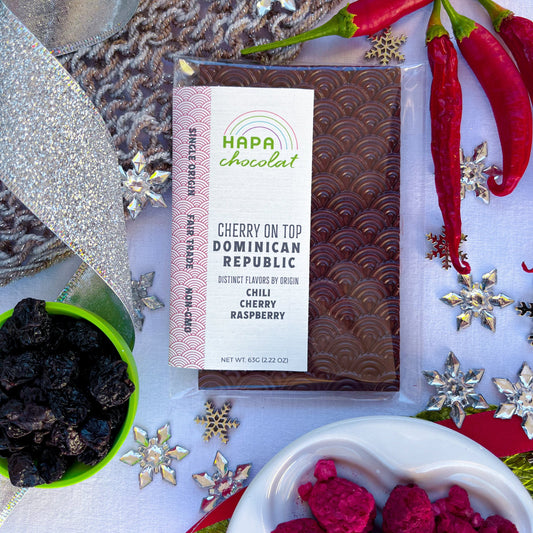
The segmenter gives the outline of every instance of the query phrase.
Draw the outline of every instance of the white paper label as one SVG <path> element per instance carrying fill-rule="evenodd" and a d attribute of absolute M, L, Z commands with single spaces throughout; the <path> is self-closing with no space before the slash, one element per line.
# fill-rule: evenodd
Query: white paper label
<path fill-rule="evenodd" d="M 313 90 L 279 88 L 189 87 L 176 89 L 174 93 L 174 161 L 170 363 L 176 366 L 211 369 L 307 371 L 310 215 L 312 160 Z"/>

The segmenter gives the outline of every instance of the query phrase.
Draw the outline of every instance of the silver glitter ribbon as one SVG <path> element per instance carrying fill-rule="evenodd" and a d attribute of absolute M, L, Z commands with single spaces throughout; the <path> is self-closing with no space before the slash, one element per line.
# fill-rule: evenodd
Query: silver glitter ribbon
<path fill-rule="evenodd" d="M 18 19 L 55 55 L 65 54 L 101 41 L 119 31 L 132 17 L 140 0 L 5 0 L 5 4 Z"/>
<path fill-rule="evenodd" d="M 132 319 L 116 295 L 94 271 L 83 262 L 56 299 L 59 302 L 72 304 L 93 312 L 103 318 L 119 332 L 132 350 L 135 342 L 135 333 Z"/>
<path fill-rule="evenodd" d="M 99 113 L 78 85 L 49 52 L 0 1 L 0 179 L 24 204 L 106 282 L 133 317 L 133 312 L 126 232 L 122 202 L 121 175 L 117 157 L 111 138 Z"/>
<path fill-rule="evenodd" d="M 23 487 L 13 487 L 7 479 L 0 487 L 5 497 L 1 500 L 2 504 L 2 509 L 0 512 L 0 528 L 7 519 L 11 514 L 16 506 L 27 492 L 28 492 L 29 488 Z M 7 487 L 4 490 L 4 484 Z"/>

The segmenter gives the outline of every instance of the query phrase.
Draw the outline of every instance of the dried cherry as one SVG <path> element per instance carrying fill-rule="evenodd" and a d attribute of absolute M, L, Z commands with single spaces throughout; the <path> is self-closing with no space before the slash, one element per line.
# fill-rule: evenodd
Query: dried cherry
<path fill-rule="evenodd" d="M 32 383 L 20 388 L 18 398 L 25 404 L 33 404 L 44 405 L 48 403 L 48 395 L 46 391 L 39 380 L 37 380 Z"/>
<path fill-rule="evenodd" d="M 33 441 L 34 444 L 39 445 L 44 442 L 44 440 L 48 437 L 50 432 L 46 430 L 39 431 L 37 430 L 38 431 L 33 431 L 31 434 Z"/>
<path fill-rule="evenodd" d="M 107 408 L 98 415 L 106 420 L 107 420 L 113 432 L 120 429 L 126 416 L 128 408 L 128 404 L 125 402 L 123 404 L 109 408 Z"/>
<path fill-rule="evenodd" d="M 108 422 L 104 420 L 96 418 L 89 418 L 80 431 L 80 438 L 87 446 L 96 451 L 101 452 L 108 446 L 111 436 L 111 428 Z"/>
<path fill-rule="evenodd" d="M 8 469 L 11 481 L 16 486 L 29 486 L 56 481 L 61 478 L 71 463 L 76 460 L 93 467 L 108 454 L 127 414 L 128 400 L 134 389 L 127 373 L 127 364 L 123 362 L 111 341 L 96 327 L 88 321 L 62 315 L 47 315 L 44 300 L 25 299 L 18 303 L 12 315 L 0 328 L 0 457 L 8 457 Z"/>
<path fill-rule="evenodd" d="M 40 362 L 36 354 L 30 350 L 19 354 L 11 354 L 5 357 L 2 362 L 2 366 L 0 369 L 0 383 L 6 391 L 23 384 L 31 381 L 39 375 L 41 368 Z"/>
<path fill-rule="evenodd" d="M 61 423 L 56 423 L 53 428 L 50 435 L 50 444 L 58 448 L 64 456 L 75 456 L 80 454 L 85 449 L 86 445 L 82 440 L 78 431 L 76 428 L 67 426 Z"/>
<path fill-rule="evenodd" d="M 19 342 L 25 346 L 30 346 L 45 343 L 49 340 L 51 331 L 51 319 L 46 310 L 44 301 L 30 298 L 23 299 L 15 306 L 13 314 L 11 318 L 17 328 L 17 334 Z"/>
<path fill-rule="evenodd" d="M 16 415 L 23 410 L 24 404 L 20 400 L 16 399 L 7 399 L 0 407 L 0 425 L 7 425 L 7 422 L 13 420 Z"/>
<path fill-rule="evenodd" d="M 63 476 L 70 464 L 65 457 L 61 455 L 59 450 L 47 447 L 42 449 L 38 462 L 38 470 L 45 483 L 51 483 L 60 480 Z"/>
<path fill-rule="evenodd" d="M 31 430 L 23 428 L 13 423 L 9 423 L 5 429 L 7 436 L 11 439 L 21 439 L 31 434 Z"/>
<path fill-rule="evenodd" d="M 27 404 L 22 411 L 16 413 L 12 413 L 11 416 L 13 423 L 23 430 L 28 430 L 29 432 L 38 431 L 49 431 L 56 421 L 56 417 L 52 410 L 48 407 L 42 406 L 35 404 Z"/>
<path fill-rule="evenodd" d="M 128 400 L 134 390 L 134 386 L 127 374 L 127 365 L 124 361 L 120 360 L 111 362 L 112 361 L 101 362 L 100 366 L 93 368 L 90 374 L 90 385 L 89 390 L 98 403 L 104 407 L 113 407 L 122 404 Z"/>
<path fill-rule="evenodd" d="M 69 425 L 75 426 L 81 423 L 88 415 L 90 408 L 90 401 L 81 391 L 73 387 L 66 387 L 62 389 L 50 391 L 49 396 L 50 407 L 56 415 L 58 419 L 62 420 Z"/>
<path fill-rule="evenodd" d="M 103 459 L 104 459 L 107 454 L 109 450 L 107 450 L 100 452 L 93 449 L 89 447 L 86 447 L 83 452 L 82 452 L 77 456 L 77 460 L 89 466 L 94 466 L 99 463 Z"/>
<path fill-rule="evenodd" d="M 10 480 L 14 486 L 23 487 L 28 487 L 38 485 L 43 483 L 44 479 L 42 478 L 34 458 L 28 452 L 17 452 L 8 457 L 8 468 Z"/>
<path fill-rule="evenodd" d="M 5 432 L 3 428 L 0 428 L 0 457 L 4 457 L 8 456 L 11 452 L 10 445 L 11 447 L 11 441 Z"/>
<path fill-rule="evenodd" d="M 0 356 L 5 356 L 18 349 L 19 344 L 16 338 L 11 335 L 9 331 L 9 324 L 3 323 L 5 324 L 0 331 Z"/>
<path fill-rule="evenodd" d="M 69 322 L 69 326 L 65 333 L 66 340 L 74 347 L 82 353 L 86 354 L 88 353 L 101 351 L 110 342 L 106 336 L 99 330 L 86 321 L 73 320 Z"/>
<path fill-rule="evenodd" d="M 79 364 L 71 351 L 66 353 L 60 353 L 52 355 L 48 355 L 45 360 L 43 367 L 43 386 L 50 389 L 60 389 L 73 382 L 79 373 Z"/>

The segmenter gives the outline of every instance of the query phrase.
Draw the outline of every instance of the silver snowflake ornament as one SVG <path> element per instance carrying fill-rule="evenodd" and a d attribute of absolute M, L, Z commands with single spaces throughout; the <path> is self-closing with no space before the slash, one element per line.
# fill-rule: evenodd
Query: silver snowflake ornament
<path fill-rule="evenodd" d="M 152 287 L 155 275 L 155 271 L 154 271 L 141 275 L 139 281 L 132 279 L 131 283 L 132 289 L 132 294 L 134 313 L 135 311 L 134 318 L 135 326 L 140 330 L 142 330 L 145 317 L 142 311 L 145 307 L 151 310 L 159 309 L 164 307 L 164 303 L 155 295 L 148 296 L 148 289 Z"/>
<path fill-rule="evenodd" d="M 234 494 L 244 486 L 249 476 L 249 472 L 253 464 L 249 463 L 238 465 L 234 472 L 228 469 L 228 462 L 224 456 L 218 451 L 215 457 L 214 464 L 216 468 L 214 474 L 210 475 L 205 472 L 192 475 L 193 479 L 197 482 L 200 487 L 207 489 L 209 495 L 202 500 L 201 506 L 201 510 L 206 513 L 210 511 L 214 508 L 221 502 Z"/>
<path fill-rule="evenodd" d="M 493 378 L 493 382 L 496 386 L 499 392 L 506 396 L 506 401 L 500 404 L 494 416 L 501 419 L 509 419 L 514 415 L 522 417 L 522 426 L 529 439 L 533 439 L 533 372 L 527 363 L 524 361 L 518 375 L 518 381 L 514 384 L 507 379 L 503 378 Z"/>
<path fill-rule="evenodd" d="M 521 316 L 526 316 L 533 317 L 533 304 L 532 302 L 526 303 L 528 302 L 519 302 L 521 303 L 517 306 L 515 308 Z M 528 335 L 528 341 L 533 347 L 533 334 Z"/>
<path fill-rule="evenodd" d="M 428 384 L 437 388 L 437 392 L 430 399 L 427 405 L 426 409 L 432 411 L 436 411 L 440 410 L 444 407 L 450 407 L 450 417 L 459 429 L 463 424 L 466 414 L 464 408 L 469 407 L 480 409 L 486 409 L 490 407 L 482 395 L 475 392 L 475 387 L 481 380 L 484 374 L 484 369 L 470 369 L 465 375 L 460 369 L 460 363 L 454 353 L 450 351 L 446 360 L 443 375 L 436 371 L 422 371 Z"/>
<path fill-rule="evenodd" d="M 190 451 L 180 446 L 169 447 L 167 443 L 171 437 L 169 424 L 166 424 L 157 430 L 157 437 L 149 438 L 146 431 L 136 426 L 133 427 L 134 439 L 140 445 L 137 450 L 130 450 L 119 459 L 130 466 L 140 464 L 139 481 L 139 488 L 143 488 L 153 481 L 154 474 L 161 473 L 162 479 L 176 486 L 176 475 L 175 470 L 170 466 L 173 460 L 179 461 L 185 457 Z"/>
<path fill-rule="evenodd" d="M 479 317 L 482 325 L 494 332 L 496 328 L 496 319 L 493 312 L 495 306 L 502 308 L 507 306 L 515 301 L 502 293 L 495 296 L 492 289 L 497 281 L 497 269 L 491 271 L 483 275 L 481 283 L 474 283 L 470 274 L 466 275 L 458 274 L 458 281 L 463 287 L 459 294 L 452 292 L 440 298 L 445 303 L 453 307 L 459 306 L 462 312 L 457 317 L 457 329 L 460 330 L 470 326 L 473 318 Z"/>
<path fill-rule="evenodd" d="M 369 60 L 374 58 L 378 60 L 380 64 L 385 65 L 389 64 L 391 60 L 396 60 L 397 62 L 401 62 L 405 61 L 405 57 L 399 50 L 401 45 L 404 44 L 407 38 L 404 34 L 397 37 L 392 34 L 390 27 L 377 34 L 368 37 L 372 44 L 371 49 L 365 53 L 365 59 Z"/>
<path fill-rule="evenodd" d="M 495 178 L 502 175 L 503 171 L 498 167 L 494 165 L 487 167 L 485 161 L 488 154 L 487 142 L 485 141 L 479 145 L 475 149 L 472 157 L 465 156 L 462 147 L 460 151 L 461 181 L 461 199 L 464 199 L 466 191 L 473 191 L 476 197 L 480 198 L 487 205 L 490 201 L 490 192 L 487 186 L 487 179 L 491 177 Z"/>
<path fill-rule="evenodd" d="M 269 12 L 272 8 L 272 5 L 276 0 L 262 0 L 258 0 L 256 4 L 257 9 L 260 16 L 262 16 Z M 294 0 L 277 0 L 279 2 L 282 8 L 292 12 L 296 11 L 296 5 Z"/>
<path fill-rule="evenodd" d="M 148 201 L 155 207 L 167 207 L 162 195 L 160 194 L 165 183 L 170 176 L 170 172 L 164 171 L 155 171 L 150 175 L 145 171 L 146 163 L 144 155 L 140 152 L 134 156 L 132 162 L 134 168 L 127 171 L 120 167 L 123 178 L 122 183 L 123 197 L 127 205 L 127 209 L 132 219 L 136 219 Z"/>
<path fill-rule="evenodd" d="M 231 409 L 231 402 L 227 401 L 224 403 L 221 409 L 217 409 L 212 401 L 208 400 L 205 404 L 206 413 L 203 417 L 198 416 L 195 418 L 195 422 L 206 426 L 203 435 L 203 440 L 208 441 L 214 436 L 218 436 L 224 444 L 229 441 L 228 433 L 229 428 L 237 428 L 239 425 L 239 421 L 229 417 L 229 412 Z"/>

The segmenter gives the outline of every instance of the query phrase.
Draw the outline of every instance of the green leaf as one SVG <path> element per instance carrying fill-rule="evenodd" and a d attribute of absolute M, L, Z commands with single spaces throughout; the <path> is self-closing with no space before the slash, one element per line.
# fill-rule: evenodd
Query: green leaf
<path fill-rule="evenodd" d="M 226 533 L 227 530 L 229 525 L 229 520 L 223 520 L 223 521 L 216 523 L 201 530 L 197 533 Z"/>

